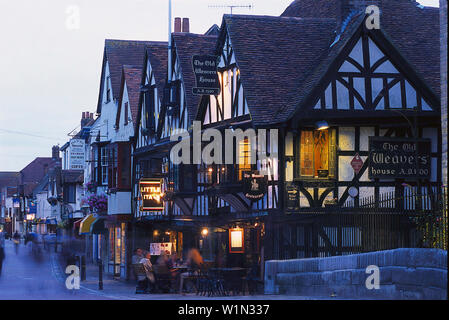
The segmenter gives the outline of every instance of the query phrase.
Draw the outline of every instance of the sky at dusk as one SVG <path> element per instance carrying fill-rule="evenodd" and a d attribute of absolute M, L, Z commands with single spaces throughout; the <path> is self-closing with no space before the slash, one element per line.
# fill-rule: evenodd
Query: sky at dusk
<path fill-rule="evenodd" d="M 70 139 L 68 133 L 79 126 L 82 111 L 95 112 L 97 102 L 104 43 L 104 39 L 155 40 L 166 40 L 168 32 L 168 0 L 0 0 L 0 153 L 0 171 L 19 171 L 36 157 L 51 157 L 51 146 L 57 144 L 62 145 Z M 235 8 L 233 14 L 280 15 L 293 0 L 172 0 L 172 17 L 190 17 L 190 32 L 203 33 L 214 24 L 221 25 L 222 14 L 231 13 L 229 8 L 213 7 L 223 5 L 253 5 L 252 9 L 242 8 Z M 419 3 L 428 6 L 438 6 L 438 0 L 423 0 Z"/>

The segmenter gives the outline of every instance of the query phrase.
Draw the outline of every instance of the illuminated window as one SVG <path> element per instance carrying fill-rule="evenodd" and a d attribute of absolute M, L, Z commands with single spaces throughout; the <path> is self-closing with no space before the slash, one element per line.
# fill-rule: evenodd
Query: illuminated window
<path fill-rule="evenodd" d="M 327 129 L 325 130 L 305 130 L 301 131 L 300 144 L 300 176 L 304 177 L 325 178 L 335 178 L 336 139 L 335 129 Z"/>
<path fill-rule="evenodd" d="M 249 139 L 247 138 L 246 138 L 240 141 L 239 142 L 239 146 L 238 153 L 239 157 L 238 172 L 238 180 L 242 180 L 243 176 L 243 172 L 250 171 L 251 171 L 251 144 Z"/>

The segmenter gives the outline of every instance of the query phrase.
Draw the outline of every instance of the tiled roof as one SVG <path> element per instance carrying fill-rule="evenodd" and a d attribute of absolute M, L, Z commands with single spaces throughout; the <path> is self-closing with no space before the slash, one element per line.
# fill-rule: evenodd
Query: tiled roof
<path fill-rule="evenodd" d="M 106 39 L 105 42 L 103 64 L 103 70 L 106 62 L 108 60 L 111 79 L 113 98 L 119 99 L 122 70 L 123 65 L 129 65 L 138 66 L 142 65 L 145 51 L 145 47 L 151 42 L 146 41 L 116 40 Z M 104 75 L 102 70 L 100 85 L 100 90 L 97 109 L 97 113 L 101 113 L 101 98 L 103 94 L 103 89 L 101 85 L 102 84 Z"/>
<path fill-rule="evenodd" d="M 192 88 L 195 87 L 196 83 L 195 77 L 193 73 L 192 60 L 192 55 L 198 55 L 213 54 L 216 46 L 217 36 L 213 35 L 204 35 L 189 33 L 173 33 L 173 45 L 180 63 L 182 78 L 185 90 L 186 102 L 189 118 L 189 122 L 193 121 L 195 118 L 199 101 L 201 96 L 192 94 Z"/>
<path fill-rule="evenodd" d="M 294 95 L 298 86 L 328 51 L 330 45 L 335 38 L 336 23 L 334 19 L 324 19 L 314 18 L 302 19 L 290 17 L 253 16 L 235 15 L 224 15 L 224 22 L 228 31 L 234 51 L 250 113 L 255 125 L 265 125 L 275 122 L 280 122 L 278 115 L 286 108 L 288 103 Z"/>
<path fill-rule="evenodd" d="M 48 171 L 50 169 L 61 165 L 61 159 L 55 160 L 50 157 L 38 157 L 29 164 L 23 169 L 20 171 L 21 177 L 20 185 L 21 184 L 34 183 L 38 183 L 45 175 Z"/>
<path fill-rule="evenodd" d="M 163 95 L 163 91 L 166 80 L 167 74 L 168 50 L 168 42 L 153 42 L 147 46 L 146 54 L 149 59 L 153 71 L 160 100 L 162 101 Z"/>
<path fill-rule="evenodd" d="M 135 126 L 137 122 L 137 116 L 139 105 L 140 90 L 140 86 L 142 75 L 142 66 L 131 66 L 125 65 L 123 67 L 122 86 L 124 85 L 124 81 L 126 81 L 127 90 L 133 125 Z M 121 96 L 119 106 L 117 113 L 117 118 L 116 123 L 119 123 L 121 108 L 121 100 L 124 98 Z"/>
<path fill-rule="evenodd" d="M 16 186 L 17 186 L 19 180 L 20 174 L 19 172 L 0 172 L 0 192 L 3 187 Z"/>
<path fill-rule="evenodd" d="M 423 7 L 413 0 L 375 0 L 382 11 L 380 21 L 381 29 L 399 51 L 415 69 L 419 75 L 423 78 L 436 94 L 440 95 L 440 63 L 439 48 L 440 44 L 439 39 L 439 9 L 431 7 Z M 304 17 L 316 17 L 342 19 L 338 15 L 345 12 L 342 8 L 342 0 L 337 1 L 321 0 L 296 0 L 284 11 L 283 16 Z"/>

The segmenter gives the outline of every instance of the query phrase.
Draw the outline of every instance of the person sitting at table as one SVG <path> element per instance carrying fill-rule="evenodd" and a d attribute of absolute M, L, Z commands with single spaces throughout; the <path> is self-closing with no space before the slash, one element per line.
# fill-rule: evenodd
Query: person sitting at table
<path fill-rule="evenodd" d="M 152 255 L 148 251 L 140 261 L 143 265 L 145 270 L 146 275 L 145 282 L 145 291 L 150 292 L 149 288 L 154 286 L 155 281 L 155 277 L 153 273 L 153 268 L 150 260 Z"/>
<path fill-rule="evenodd" d="M 200 269 L 204 263 L 203 259 L 200 253 L 196 248 L 193 248 L 189 250 L 187 257 L 187 267 L 190 269 L 189 272 L 185 272 L 180 274 L 180 294 L 184 294 L 182 290 L 183 288 L 184 279 L 192 275 L 198 275 L 198 273 Z"/>

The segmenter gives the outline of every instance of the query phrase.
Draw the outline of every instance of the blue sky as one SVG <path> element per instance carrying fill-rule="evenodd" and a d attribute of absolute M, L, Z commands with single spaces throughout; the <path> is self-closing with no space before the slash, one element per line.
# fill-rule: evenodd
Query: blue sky
<path fill-rule="evenodd" d="M 51 147 L 55 144 L 63 145 L 70 138 L 67 134 L 78 127 L 83 111 L 95 112 L 97 100 L 104 41 L 105 38 L 143 40 L 167 40 L 167 24 L 168 0 L 18 0 L 12 1 L 0 0 L 0 28 L 2 32 L 0 68 L 2 74 L 0 81 L 0 171 L 19 171 L 37 156 L 51 156 Z M 190 32 L 202 33 L 215 23 L 219 25 L 223 14 L 231 11 L 227 8 L 217 8 L 211 6 L 227 4 L 253 5 L 252 9 L 234 9 L 235 14 L 254 14 L 279 15 L 293 0 L 240 0 L 173 0 L 173 17 L 190 17 Z M 421 0 L 422 5 L 438 6 L 438 0 Z M 79 22 L 71 19 L 79 13 Z"/>

